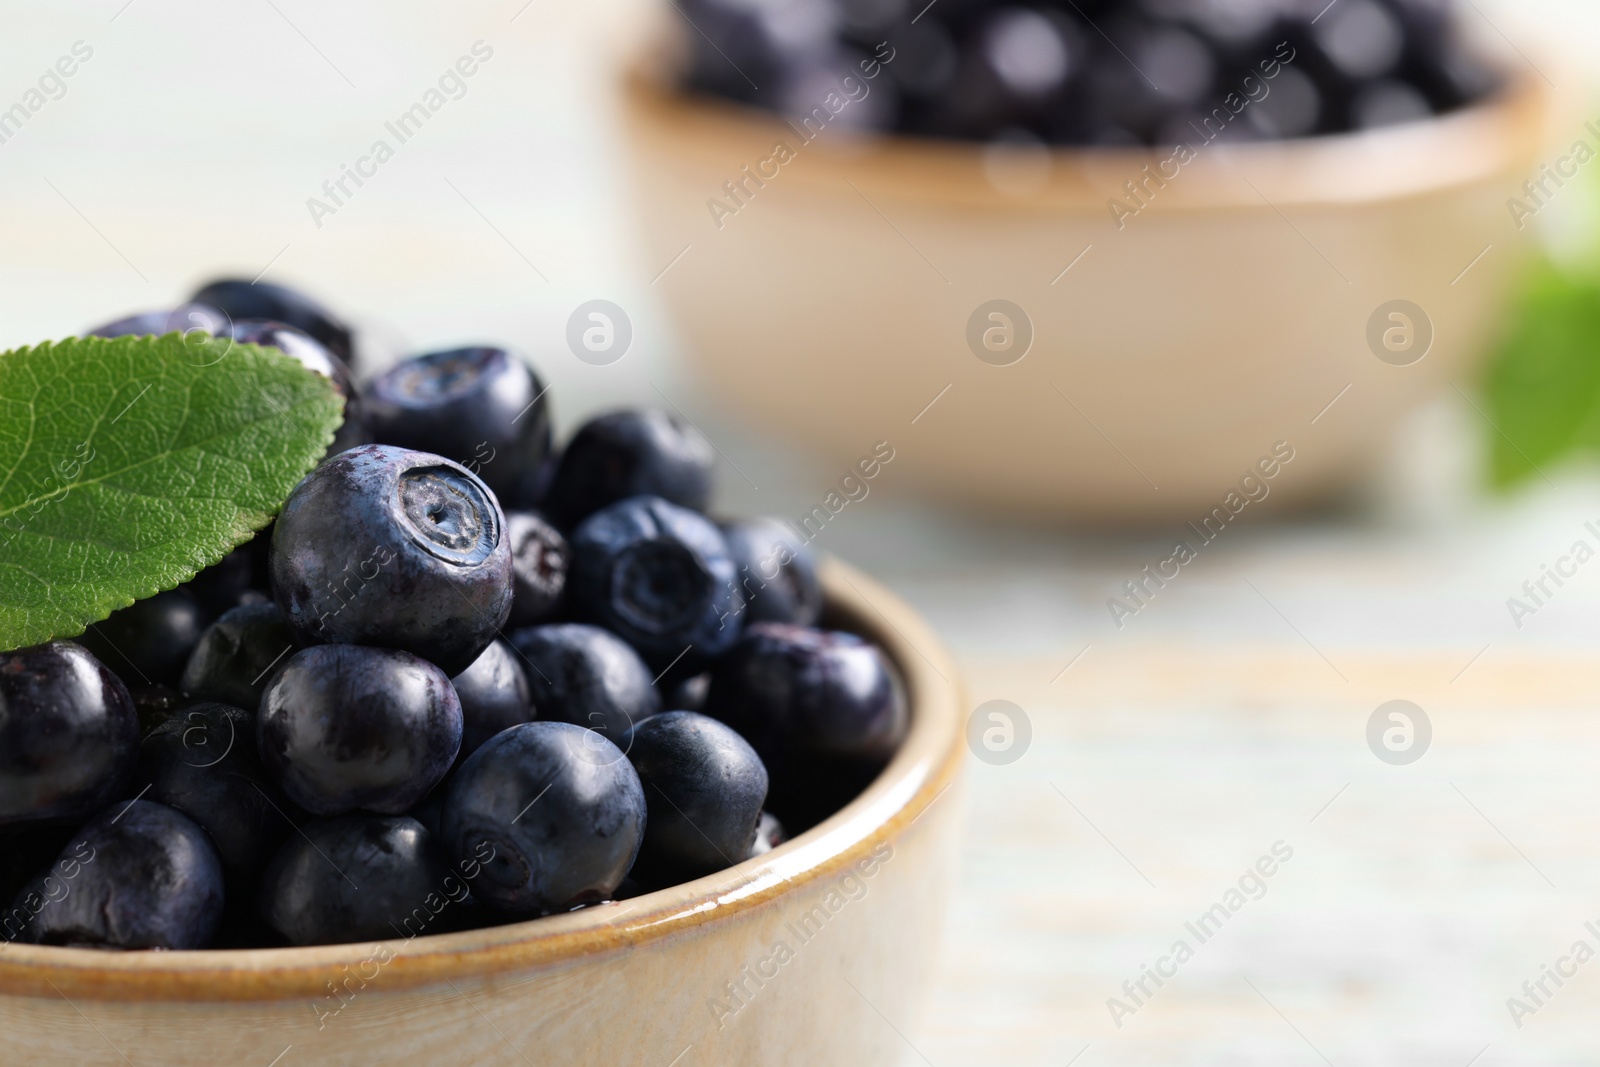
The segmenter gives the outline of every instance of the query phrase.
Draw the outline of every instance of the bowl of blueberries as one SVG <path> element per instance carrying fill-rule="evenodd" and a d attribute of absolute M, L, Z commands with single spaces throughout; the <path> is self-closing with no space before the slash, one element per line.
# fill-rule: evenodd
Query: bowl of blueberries
<path fill-rule="evenodd" d="M 1207 512 L 1278 441 L 1297 447 L 1294 469 L 1274 486 L 1274 505 L 1319 500 L 1361 481 L 1388 449 L 1405 414 L 1464 374 L 1491 339 L 1529 228 L 1507 204 L 1538 171 L 1554 105 L 1547 84 L 1462 4 L 1439 0 L 681 0 L 627 71 L 622 98 L 641 232 L 688 353 L 732 409 L 833 461 L 847 463 L 897 424 L 908 441 L 895 480 L 967 504 L 1081 522 L 1192 519 Z"/>
<path fill-rule="evenodd" d="M 96 1062 L 119 1055 L 157 1063 L 898 1063 L 901 1040 L 884 1019 L 912 1019 L 926 983 L 956 843 L 962 729 L 955 671 L 926 624 L 865 575 L 812 552 L 781 523 L 714 514 L 712 449 L 693 428 L 660 409 L 619 409 L 590 418 L 558 446 L 546 387 L 526 359 L 490 344 L 421 354 L 364 379 L 351 331 L 321 303 L 284 286 L 220 280 L 175 310 L 132 316 L 91 331 L 101 337 L 192 331 L 279 349 L 329 381 L 344 400 L 343 425 L 264 531 L 178 586 L 122 608 L 75 637 L 0 653 L 0 1001 L 11 1064 Z"/>

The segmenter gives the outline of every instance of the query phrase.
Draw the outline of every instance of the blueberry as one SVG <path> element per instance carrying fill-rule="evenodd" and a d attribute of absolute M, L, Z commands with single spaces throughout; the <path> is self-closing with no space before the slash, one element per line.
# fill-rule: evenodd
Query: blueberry
<path fill-rule="evenodd" d="M 140 736 L 144 735 L 173 716 L 192 701 L 175 688 L 163 685 L 129 687 L 130 696 L 138 719 Z"/>
<path fill-rule="evenodd" d="M 509 638 L 525 666 L 534 705 L 542 719 L 572 723 L 600 732 L 619 745 L 634 723 L 663 710 L 648 667 L 628 644 L 605 629 L 583 624 L 552 624 L 513 631 Z"/>
<path fill-rule="evenodd" d="M 260 905 L 264 919 L 294 946 L 392 939 L 439 932 L 450 925 L 442 916 L 456 899 L 446 895 L 465 896 L 466 883 L 448 870 L 432 836 L 417 820 L 404 816 L 352 815 L 312 821 L 272 859 L 262 879 Z"/>
<path fill-rule="evenodd" d="M 355 387 L 350 370 L 342 359 L 304 331 L 277 321 L 258 319 L 246 319 L 234 322 L 231 331 L 232 338 L 239 342 L 278 349 L 293 358 L 307 369 L 329 380 L 344 401 L 343 420 L 327 452 L 332 455 L 374 440 L 364 413 L 363 402 Z"/>
<path fill-rule="evenodd" d="M 190 580 L 179 587 L 192 595 L 207 615 L 214 618 L 237 606 L 244 594 L 253 588 L 266 588 L 265 571 L 258 576 L 251 547 L 248 543 L 234 549 L 216 563 L 203 569 Z"/>
<path fill-rule="evenodd" d="M 451 778 L 445 797 L 440 831 L 448 854 L 462 865 L 477 858 L 483 865 L 472 891 L 490 906 L 512 914 L 533 915 L 609 898 L 634 862 L 645 827 L 647 804 L 637 775 L 621 750 L 597 732 L 562 722 L 532 722 L 505 730 L 478 749 Z"/>
<path fill-rule="evenodd" d="M 505 501 L 517 500 L 533 494 L 541 465 L 550 448 L 550 422 L 543 385 L 524 361 L 498 347 L 478 346 L 430 353 L 402 361 L 369 383 L 367 415 L 376 440 L 445 456 L 470 468 Z"/>
<path fill-rule="evenodd" d="M 496 635 L 508 616 L 512 599 L 511 562 L 502 513 L 494 496 L 474 474 L 442 457 L 386 445 L 365 445 L 323 462 L 294 489 L 277 520 L 272 543 L 271 577 L 275 597 L 298 641 L 352 643 L 398 648 L 432 660 L 451 675 L 465 671 Z"/>
<path fill-rule="evenodd" d="M 184 813 L 205 830 L 216 849 L 232 889 L 253 891 L 253 880 L 293 827 L 294 808 L 270 783 L 256 752 L 254 713 L 220 703 L 193 703 L 157 727 L 142 740 L 138 779 L 150 788 L 143 796 Z"/>
<path fill-rule="evenodd" d="M 209 620 L 204 610 L 189 592 L 178 588 L 159 593 L 112 613 L 108 618 L 90 625 L 76 641 L 130 685 L 170 684 L 177 681 L 185 662 Z"/>
<path fill-rule="evenodd" d="M 723 523 L 721 527 L 737 570 L 737 588 L 744 605 L 742 616 L 746 624 L 766 621 L 814 626 L 821 615 L 823 604 L 822 588 L 816 572 L 815 558 L 808 546 L 778 520 L 759 518 Z"/>
<path fill-rule="evenodd" d="M 230 704 L 253 712 L 257 709 L 272 672 L 283 664 L 294 646 L 290 630 L 277 606 L 268 602 L 239 605 L 227 612 L 204 631 L 185 665 L 181 680 L 182 691 L 195 699 Z"/>
<path fill-rule="evenodd" d="M 346 645 L 326 645 L 304 649 L 292 655 L 263 696 L 255 730 L 261 758 L 271 777 L 289 798 L 313 814 L 335 815 L 361 808 L 385 814 L 402 814 L 442 779 L 457 756 L 462 734 L 462 708 L 448 678 L 433 664 L 402 651 Z"/>
<path fill-rule="evenodd" d="M 52 819 L 82 818 L 104 807 L 122 791 L 137 761 L 140 726 L 126 686 L 81 646 L 68 642 L 53 642 L 0 655 L 0 827 Z"/>
<path fill-rule="evenodd" d="M 760 816 L 754 841 L 747 858 L 751 858 L 766 854 L 785 842 L 787 838 L 786 830 L 778 818 L 768 811 L 763 811 Z"/>
<path fill-rule="evenodd" d="M 710 672 L 706 671 L 674 682 L 665 690 L 664 701 L 665 706 L 678 710 L 703 711 L 710 684 Z"/>
<path fill-rule="evenodd" d="M 512 726 L 533 720 L 535 713 L 531 700 L 529 683 L 517 653 L 504 640 L 495 640 L 468 669 L 451 680 L 460 702 L 463 724 L 459 759 L 464 759 L 494 735 Z"/>
<path fill-rule="evenodd" d="M 543 508 L 558 527 L 569 530 L 594 512 L 623 499 L 642 494 L 654 495 L 684 507 L 702 511 L 709 505 L 712 489 L 713 452 L 700 434 L 664 411 L 652 408 L 619 410 L 594 417 L 580 428 L 564 450 Z"/>
<path fill-rule="evenodd" d="M 226 332 L 229 318 L 217 308 L 206 304 L 191 302 L 170 310 L 155 311 L 137 314 L 109 322 L 90 331 L 87 336 L 110 338 L 145 335 L 161 336 L 173 332 L 188 332 L 195 329 L 216 336 Z"/>
<path fill-rule="evenodd" d="M 506 527 L 511 549 L 514 595 L 509 622 L 511 626 L 524 627 L 553 620 L 561 609 L 570 557 L 568 543 L 553 526 L 533 512 L 506 512 Z"/>
<path fill-rule="evenodd" d="M 143 799 L 115 804 L 84 825 L 59 855 L 56 862 L 14 901 L 8 918 L 24 908 L 33 916 L 17 939 L 40 944 L 116 949 L 199 949 L 209 946 L 221 920 L 225 898 L 221 862 L 205 832 L 188 817 L 169 807 Z"/>
<path fill-rule="evenodd" d="M 902 742 L 910 723 L 902 684 L 879 649 L 855 635 L 774 623 L 757 623 L 714 668 L 705 711 L 745 736 L 766 763 L 771 779 L 771 811 L 802 828 L 830 814 L 872 780 Z"/>
<path fill-rule="evenodd" d="M 629 642 L 655 671 L 677 670 L 679 676 L 695 673 L 735 642 L 740 632 L 735 586 L 735 566 L 722 533 L 704 516 L 656 497 L 633 497 L 609 506 L 586 519 L 571 536 L 572 563 L 568 581 L 570 602 L 581 618 L 612 630 Z"/>
<path fill-rule="evenodd" d="M 234 320 L 261 319 L 284 323 L 309 335 L 346 363 L 350 363 L 353 353 L 351 331 L 328 310 L 310 298 L 292 289 L 267 282 L 221 279 L 201 287 L 191 299 L 220 309 Z"/>
<path fill-rule="evenodd" d="M 625 747 L 644 790 L 648 815 L 639 861 L 642 866 L 671 871 L 685 881 L 733 865 L 751 854 L 768 787 L 768 773 L 755 751 L 742 737 L 720 722 L 694 712 L 672 711 L 636 723 Z"/>

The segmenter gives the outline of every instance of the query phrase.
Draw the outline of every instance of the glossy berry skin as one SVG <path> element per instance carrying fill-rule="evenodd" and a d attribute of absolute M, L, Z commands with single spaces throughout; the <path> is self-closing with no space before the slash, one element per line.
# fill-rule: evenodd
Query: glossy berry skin
<path fill-rule="evenodd" d="M 636 724 L 626 747 L 628 758 L 639 776 L 646 799 L 648 818 L 639 864 L 671 871 L 683 879 L 695 878 L 734 865 L 750 855 L 768 788 L 768 774 L 756 751 L 735 732 L 715 719 L 689 711 L 669 711 Z"/>
<path fill-rule="evenodd" d="M 706 671 L 699 674 L 683 678 L 664 688 L 664 706 L 677 710 L 703 711 L 710 684 L 710 672 Z"/>
<path fill-rule="evenodd" d="M 777 520 L 757 518 L 723 523 L 721 527 L 737 570 L 737 583 L 745 625 L 757 622 L 781 622 L 814 627 L 822 614 L 823 596 L 813 553 L 794 533 Z"/>
<path fill-rule="evenodd" d="M 232 705 L 254 713 L 273 672 L 282 666 L 295 647 L 292 635 L 278 608 L 270 601 L 240 605 L 225 613 L 201 635 L 184 669 L 180 682 L 183 692 L 195 699 Z"/>
<path fill-rule="evenodd" d="M 186 333 L 192 330 L 200 330 L 215 336 L 224 334 L 228 330 L 228 316 L 215 307 L 201 303 L 191 302 L 170 310 L 153 311 L 128 316 L 99 326 L 88 332 L 87 336 L 110 338 L 147 335 L 160 336 L 174 332 Z"/>
<path fill-rule="evenodd" d="M 192 701 L 173 687 L 161 685 L 129 687 L 129 691 L 139 723 L 139 731 L 141 738 L 155 727 L 171 718 Z"/>
<path fill-rule="evenodd" d="M 102 808 L 123 792 L 138 756 L 139 723 L 125 684 L 80 645 L 61 641 L 0 654 L 0 828 L 53 819 L 83 818 Z"/>
<path fill-rule="evenodd" d="M 610 898 L 634 862 L 646 824 L 646 803 L 638 777 L 622 751 L 598 733 L 567 723 L 541 721 L 516 726 L 494 737 L 463 763 L 447 786 L 440 830 L 447 854 L 460 863 L 490 851 L 472 888 L 475 895 L 499 911 L 530 916 Z"/>
<path fill-rule="evenodd" d="M 200 702 L 187 706 L 143 738 L 137 778 L 141 787 L 150 786 L 144 797 L 170 807 L 188 816 L 206 832 L 218 853 L 231 888 L 253 893 L 253 880 L 293 828 L 297 809 L 272 786 L 256 752 L 254 713 L 222 703 Z"/>
<path fill-rule="evenodd" d="M 541 464 L 550 448 L 550 421 L 542 383 L 524 361 L 501 348 L 481 346 L 435 352 L 404 360 L 369 383 L 366 414 L 376 440 L 445 456 L 472 469 L 504 501 L 532 495 Z"/>
<path fill-rule="evenodd" d="M 873 779 L 904 739 L 910 721 L 903 687 L 879 649 L 855 635 L 774 623 L 757 623 L 714 668 L 705 712 L 730 726 L 748 740 L 765 761 L 772 781 L 769 808 L 785 821 L 803 829 L 833 811 Z"/>
<path fill-rule="evenodd" d="M 233 339 L 240 342 L 275 348 L 289 355 L 307 369 L 329 380 L 344 401 L 343 420 L 327 453 L 332 455 L 374 440 L 365 419 L 363 404 L 347 364 L 323 344 L 301 330 L 277 321 L 258 319 L 247 319 L 234 322 L 230 331 Z"/>
<path fill-rule="evenodd" d="M 385 814 L 403 814 L 445 776 L 456 757 L 461 742 L 462 718 L 460 703 L 447 677 L 433 664 L 401 651 L 348 645 L 324 645 L 295 652 L 264 694 L 257 720 L 256 739 L 267 773 L 289 798 L 314 815 L 336 815 L 362 808 Z"/>
<path fill-rule="evenodd" d="M 506 522 L 512 557 L 514 595 L 509 624 L 516 627 L 530 626 L 554 620 L 562 609 L 570 555 L 568 543 L 555 528 L 534 512 L 506 511 Z"/>
<path fill-rule="evenodd" d="M 184 814 L 148 799 L 114 803 L 75 833 L 47 875 L 63 880 L 66 892 L 40 907 L 20 940 L 41 944 L 120 949 L 199 949 L 209 946 L 222 918 L 225 897 L 222 867 L 216 852 L 203 830 Z M 32 891 L 49 892 L 42 876 L 37 890 L 25 889 L 13 909 Z"/>
<path fill-rule="evenodd" d="M 180 588 L 159 593 L 112 613 L 110 617 L 90 625 L 76 641 L 130 685 L 170 684 L 177 681 L 185 662 L 209 620 L 204 610 L 191 594 Z"/>
<path fill-rule="evenodd" d="M 462 738 L 458 760 L 464 759 L 494 735 L 515 725 L 533 720 L 536 712 L 531 700 L 529 683 L 518 654 L 505 641 L 496 639 L 466 671 L 450 680 L 461 705 L 463 724 Z"/>
<path fill-rule="evenodd" d="M 634 723 L 662 711 L 661 698 L 648 667 L 628 644 L 601 627 L 563 622 L 514 631 L 509 638 L 524 665 L 534 705 L 542 719 L 571 723 L 598 731 L 615 744 L 621 744 Z"/>
<path fill-rule="evenodd" d="M 559 528 L 570 530 L 589 515 L 624 498 L 648 494 L 700 512 L 709 505 L 713 486 L 713 450 L 698 432 L 659 408 L 619 410 L 595 416 L 580 428 L 564 450 L 542 509 Z"/>
<path fill-rule="evenodd" d="M 431 834 L 412 817 L 361 814 L 312 821 L 273 858 L 261 881 L 260 908 L 265 921 L 294 946 L 373 940 L 389 940 L 412 935 L 421 921 L 413 913 L 428 917 L 426 933 L 442 932 L 447 906 L 436 919 L 429 900 L 447 892 L 447 881 L 465 891 L 461 878 L 452 878 Z"/>
<path fill-rule="evenodd" d="M 510 552 L 500 506 L 486 486 L 466 469 L 442 457 L 387 445 L 366 445 L 326 460 L 295 487 L 276 522 L 272 545 L 271 576 L 275 599 L 300 643 L 336 642 L 398 648 L 432 660 L 450 676 L 464 671 L 491 642 L 509 615 L 512 596 Z"/>
<path fill-rule="evenodd" d="M 324 307 L 305 295 L 287 287 L 265 282 L 223 279 L 209 283 L 197 290 L 191 300 L 220 309 L 235 321 L 254 319 L 280 322 L 298 329 L 319 342 L 340 359 L 349 364 L 353 353 L 351 330 Z"/>
<path fill-rule="evenodd" d="M 675 670 L 674 678 L 695 673 L 734 643 L 741 629 L 734 586 L 735 568 L 725 538 L 706 517 L 656 497 L 633 497 L 609 506 L 586 519 L 571 536 L 573 558 L 569 579 L 569 601 L 582 620 L 608 628 L 629 642 L 655 671 Z"/>

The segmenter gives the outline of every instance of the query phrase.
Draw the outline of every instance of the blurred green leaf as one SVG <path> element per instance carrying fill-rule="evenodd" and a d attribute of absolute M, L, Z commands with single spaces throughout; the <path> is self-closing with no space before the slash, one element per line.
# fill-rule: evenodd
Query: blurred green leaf
<path fill-rule="evenodd" d="M 1491 479 L 1498 487 L 1509 487 L 1560 461 L 1578 455 L 1600 456 L 1600 272 L 1564 270 L 1545 262 L 1532 272 L 1514 314 L 1510 330 L 1490 362 L 1485 382 L 1489 413 L 1499 431 L 1493 435 L 1490 462 Z"/>

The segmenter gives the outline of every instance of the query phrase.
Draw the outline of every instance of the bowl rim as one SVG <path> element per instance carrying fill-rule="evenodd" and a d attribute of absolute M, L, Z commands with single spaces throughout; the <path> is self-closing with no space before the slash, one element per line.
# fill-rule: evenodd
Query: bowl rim
<path fill-rule="evenodd" d="M 961 683 L 947 651 L 926 623 L 892 593 L 851 566 L 826 557 L 818 565 L 826 599 L 825 624 L 863 634 L 883 648 L 904 679 L 911 720 L 908 736 L 885 770 L 858 797 L 828 819 L 768 853 L 706 877 L 627 900 L 534 920 L 452 933 L 312 947 L 117 953 L 91 949 L 0 943 L 0 995 L 124 1001 L 261 1001 L 323 996 L 350 971 L 381 960 L 383 990 L 397 991 L 514 971 L 526 971 L 626 952 L 740 916 L 849 868 L 908 829 L 951 788 L 962 764 Z M 380 944 L 393 954 L 383 961 Z"/>
<path fill-rule="evenodd" d="M 1498 88 L 1475 103 L 1432 118 L 1370 130 L 1273 141 L 1200 146 L 1194 160 L 1168 172 L 1175 150 L 1144 147 L 1045 146 L 1050 168 L 1044 184 L 1022 195 L 1000 191 L 988 176 L 982 142 L 889 134 L 821 130 L 807 143 L 780 114 L 707 94 L 682 92 L 672 83 L 669 64 L 660 49 L 640 49 L 622 68 L 620 98 L 633 136 L 667 155 L 717 169 L 729 180 L 748 182 L 739 167 L 771 161 L 771 147 L 783 141 L 804 163 L 780 167 L 781 181 L 854 198 L 864 190 L 902 199 L 1028 214 L 1044 209 L 1108 213 L 1110 198 L 1128 198 L 1127 181 L 1144 181 L 1150 206 L 1168 211 L 1351 205 L 1425 195 L 1496 178 L 1509 167 L 1532 165 L 1545 147 L 1556 120 L 1555 92 L 1533 70 L 1490 56 L 1502 80 Z M 1168 177 L 1157 187 L 1147 176 L 1146 167 Z M 725 193 L 712 181 L 706 186 L 708 201 Z"/>

